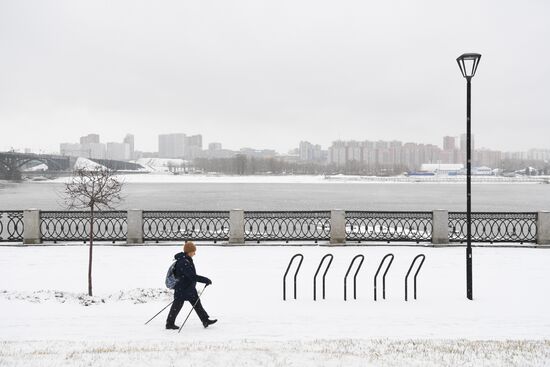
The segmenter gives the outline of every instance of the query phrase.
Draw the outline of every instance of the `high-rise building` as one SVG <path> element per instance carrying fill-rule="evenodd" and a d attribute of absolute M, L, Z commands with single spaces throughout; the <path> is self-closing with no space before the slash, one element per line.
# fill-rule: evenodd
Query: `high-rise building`
<path fill-rule="evenodd" d="M 105 144 L 100 143 L 100 138 L 99 134 L 89 134 L 80 138 L 80 142 L 82 154 L 79 155 L 87 158 L 104 159 L 106 158 L 106 149 Z"/>
<path fill-rule="evenodd" d="M 134 139 L 134 135 L 132 134 L 127 134 L 122 142 L 128 144 L 129 148 L 129 158 L 127 159 L 135 159 L 135 152 Z"/>
<path fill-rule="evenodd" d="M 60 146 L 60 154 L 64 156 L 77 157 L 87 156 L 87 153 L 83 152 L 82 145 L 78 143 L 61 143 Z"/>
<path fill-rule="evenodd" d="M 198 134 L 198 135 L 187 136 L 186 139 L 186 143 L 190 146 L 196 146 L 201 148 L 202 150 L 202 135 Z"/>
<path fill-rule="evenodd" d="M 161 134 L 158 136 L 159 154 L 159 158 L 183 158 L 185 155 L 185 151 L 186 135 L 182 133 L 178 133 L 174 134 Z"/>
<path fill-rule="evenodd" d="M 81 137 L 80 138 L 80 144 L 84 145 L 87 144 L 99 144 L 100 142 L 100 138 L 99 134 L 88 134 L 88 135 Z"/>
<path fill-rule="evenodd" d="M 367 166 L 374 166 L 376 163 L 376 158 L 375 143 L 372 141 L 363 141 L 362 144 L 362 162 Z"/>
<path fill-rule="evenodd" d="M 130 160 L 130 144 L 125 143 L 110 142 L 106 144 L 106 158 L 113 160 Z"/>
<path fill-rule="evenodd" d="M 535 160 L 546 161 L 550 161 L 550 149 L 530 149 L 527 151 L 527 155 L 528 159 Z"/>
<path fill-rule="evenodd" d="M 403 163 L 410 171 L 418 170 L 422 162 L 420 160 L 419 156 L 420 156 L 418 144 L 409 142 L 403 145 Z"/>
<path fill-rule="evenodd" d="M 307 161 L 312 160 L 313 150 L 313 144 L 307 141 L 300 141 L 299 146 L 299 159 L 302 161 Z"/>
<path fill-rule="evenodd" d="M 192 159 L 196 158 L 200 156 L 202 152 L 202 135 L 198 134 L 199 135 L 187 136 L 185 139 L 184 153 L 184 157 L 187 159 Z"/>
<path fill-rule="evenodd" d="M 341 165 L 345 165 L 347 160 L 347 149 L 345 141 L 334 141 L 329 149 L 328 158 L 329 164 L 335 164 L 339 166 Z"/>
<path fill-rule="evenodd" d="M 474 166 L 487 166 L 491 168 L 500 168 L 502 160 L 503 155 L 501 151 L 497 151 L 486 149 L 480 149 L 475 152 L 474 161 Z"/>
<path fill-rule="evenodd" d="M 87 143 L 89 144 L 84 144 L 83 143 L 82 148 L 84 152 L 84 157 L 90 158 L 101 159 L 106 159 L 106 149 L 105 144 L 101 143 Z"/>
<path fill-rule="evenodd" d="M 392 141 L 390 142 L 389 143 L 389 151 L 390 157 L 389 159 L 391 163 L 390 164 L 395 166 L 397 165 L 401 165 L 403 160 L 402 154 L 402 147 L 403 145 L 401 141 Z"/>
<path fill-rule="evenodd" d="M 317 144 L 315 145 L 307 141 L 301 141 L 297 150 L 298 156 L 301 161 L 314 161 L 319 162 L 323 160 L 324 155 L 321 146 Z"/>
<path fill-rule="evenodd" d="M 375 160 L 376 164 L 385 166 L 387 165 L 391 165 L 390 153 L 390 149 L 389 142 L 380 140 L 375 142 Z"/>
<path fill-rule="evenodd" d="M 222 149 L 222 144 L 218 142 L 211 142 L 213 143 L 209 143 L 208 148 L 209 151 L 221 151 Z"/>
<path fill-rule="evenodd" d="M 456 138 L 451 136 L 444 136 L 443 139 L 443 150 L 446 151 L 451 151 L 455 149 L 456 147 Z"/>
<path fill-rule="evenodd" d="M 347 149 L 347 157 L 346 161 L 350 161 L 361 162 L 362 160 L 362 147 L 360 143 L 356 141 L 348 141 L 346 145 Z"/>
<path fill-rule="evenodd" d="M 504 155 L 504 159 L 519 160 L 523 160 L 528 159 L 528 152 L 505 152 Z"/>

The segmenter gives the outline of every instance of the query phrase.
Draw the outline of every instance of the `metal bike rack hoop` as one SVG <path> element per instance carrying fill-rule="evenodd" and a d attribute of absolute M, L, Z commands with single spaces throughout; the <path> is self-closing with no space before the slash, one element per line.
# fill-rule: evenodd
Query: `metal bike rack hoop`
<path fill-rule="evenodd" d="M 386 258 L 390 257 L 390 260 L 387 266 L 385 271 L 384 271 L 382 283 L 383 285 L 383 299 L 385 299 L 385 282 L 386 274 L 388 273 L 389 269 L 391 266 L 394 259 L 394 255 L 390 253 L 390 254 L 385 255 L 380 264 L 378 268 L 374 277 L 374 301 L 377 301 L 377 278 L 380 271 L 382 267 L 385 262 Z"/>
<path fill-rule="evenodd" d="M 321 260 L 314 276 L 313 283 L 313 298 L 315 302 L 316 300 L 316 279 L 319 272 L 324 262 L 325 258 L 329 258 L 329 261 L 327 266 L 323 274 L 322 281 L 322 291 L 323 289 L 322 296 L 324 300 L 325 298 L 325 278 L 333 260 L 333 255 L 331 254 L 326 254 Z"/>
<path fill-rule="evenodd" d="M 415 264 L 417 259 L 422 258 L 422 259 L 415 273 L 414 278 L 414 298 L 416 301 L 417 295 L 417 276 L 425 260 L 425 255 L 423 254 L 419 254 L 414 258 L 408 271 L 405 278 L 405 301 L 408 301 L 408 277 Z"/>
<path fill-rule="evenodd" d="M 347 278 L 355 261 L 357 258 L 361 258 L 360 262 L 354 275 L 354 299 L 356 299 L 356 278 L 359 271 L 363 263 L 364 259 L 364 255 L 359 254 L 361 255 L 356 255 L 352 260 L 349 266 L 345 276 L 344 279 L 344 300 L 347 301 Z"/>
<path fill-rule="evenodd" d="M 295 258 L 299 257 L 300 258 L 296 271 L 294 275 L 294 299 L 298 298 L 297 297 L 297 276 L 304 258 L 302 254 L 295 254 L 291 259 L 289 263 L 283 278 L 283 300 L 286 300 L 286 277 Z"/>

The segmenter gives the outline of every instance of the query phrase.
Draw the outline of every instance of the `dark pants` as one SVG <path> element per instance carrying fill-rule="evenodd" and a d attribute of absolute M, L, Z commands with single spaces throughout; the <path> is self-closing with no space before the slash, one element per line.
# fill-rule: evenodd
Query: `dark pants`
<path fill-rule="evenodd" d="M 168 325 L 174 325 L 176 318 L 180 311 L 185 301 L 190 301 L 191 305 L 195 304 L 194 308 L 201 321 L 204 322 L 208 320 L 209 316 L 203 307 L 197 294 L 187 299 L 178 299 L 174 301 L 169 312 L 168 317 L 166 323 Z"/>

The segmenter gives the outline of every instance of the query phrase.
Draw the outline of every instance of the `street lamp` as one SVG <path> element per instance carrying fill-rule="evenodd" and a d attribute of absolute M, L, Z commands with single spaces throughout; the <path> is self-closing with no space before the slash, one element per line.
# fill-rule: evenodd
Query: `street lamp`
<path fill-rule="evenodd" d="M 472 285 L 473 281 L 472 276 L 472 259 L 471 236 L 471 78 L 475 75 L 481 56 L 480 54 L 474 53 L 465 53 L 456 59 L 462 74 L 467 79 L 467 129 L 466 133 L 467 137 L 466 151 L 467 171 L 467 215 L 466 219 L 467 225 L 467 240 L 466 257 L 467 279 L 467 298 L 472 301 L 473 297 L 473 289 Z"/>

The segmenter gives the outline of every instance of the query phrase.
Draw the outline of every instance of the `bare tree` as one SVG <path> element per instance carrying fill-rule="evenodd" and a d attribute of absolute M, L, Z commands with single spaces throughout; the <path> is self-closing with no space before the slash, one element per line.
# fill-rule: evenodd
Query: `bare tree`
<path fill-rule="evenodd" d="M 168 161 L 167 164 L 168 171 L 172 173 L 175 171 L 175 166 L 173 162 L 172 161 Z"/>
<path fill-rule="evenodd" d="M 89 242 L 88 286 L 88 295 L 92 297 L 92 262 L 93 254 L 94 224 L 94 212 L 107 209 L 113 209 L 115 205 L 122 201 L 121 192 L 123 183 L 114 176 L 114 171 L 100 167 L 99 168 L 83 169 L 78 169 L 73 172 L 73 175 L 65 187 L 64 195 L 66 204 L 69 210 L 78 209 L 90 209 Z"/>

